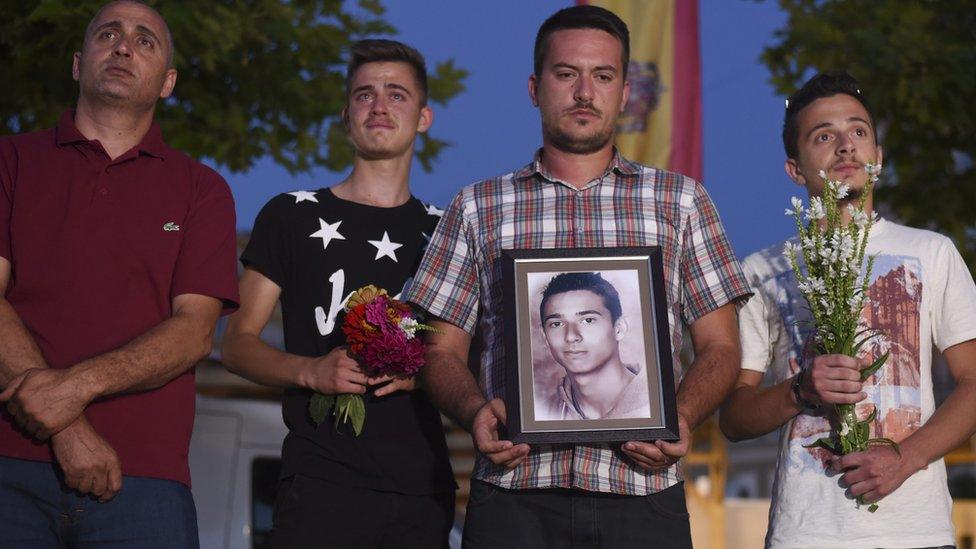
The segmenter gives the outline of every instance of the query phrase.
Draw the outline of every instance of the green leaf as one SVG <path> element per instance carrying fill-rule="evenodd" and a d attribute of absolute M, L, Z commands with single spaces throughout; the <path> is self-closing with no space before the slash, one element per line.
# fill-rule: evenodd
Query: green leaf
<path fill-rule="evenodd" d="M 362 431 L 365 420 L 365 408 L 364 401 L 361 395 L 357 394 L 344 394 L 336 396 L 335 415 L 335 421 L 334 426 L 337 431 L 347 423 L 351 423 L 352 428 L 355 435 L 359 436 Z"/>
<path fill-rule="evenodd" d="M 877 407 L 875 406 L 872 410 L 872 411 L 866 419 L 860 422 L 861 423 L 866 424 L 870 424 L 877 416 Z"/>
<path fill-rule="evenodd" d="M 877 503 L 873 503 L 868 507 L 868 511 L 871 513 L 873 513 L 878 510 L 878 505 Z"/>
<path fill-rule="evenodd" d="M 335 396 L 331 395 L 326 396 L 319 393 L 312 394 L 309 404 L 309 413 L 313 422 L 318 426 L 325 422 L 330 410 L 335 402 Z"/>
<path fill-rule="evenodd" d="M 858 422 L 855 427 L 857 434 L 857 439 L 858 443 L 854 445 L 856 450 L 861 450 L 864 448 L 857 448 L 862 445 L 859 443 L 867 440 L 870 435 L 870 421 L 865 421 L 863 422 Z"/>
<path fill-rule="evenodd" d="M 352 396 L 349 408 L 349 417 L 351 421 L 354 433 L 357 437 L 360 435 L 363 429 L 366 414 L 364 400 L 360 395 L 357 394 Z"/>
<path fill-rule="evenodd" d="M 866 380 L 878 370 L 885 362 L 889 356 L 890 352 L 887 352 L 877 359 L 870 365 L 862 370 L 861 369 L 861 373 L 860 378 L 862 382 Z"/>
<path fill-rule="evenodd" d="M 862 346 L 876 336 L 881 331 L 874 329 L 869 328 L 859 331 L 854 337 L 855 341 L 860 338 L 853 347 L 851 356 L 856 356 Z M 871 334 L 866 337 L 861 338 L 866 334 Z"/>
<path fill-rule="evenodd" d="M 830 438 L 825 437 L 819 439 L 812 444 L 802 446 L 805 448 L 813 448 L 818 447 L 827 450 L 836 455 L 838 455 L 841 453 L 837 446 L 832 442 Z"/>

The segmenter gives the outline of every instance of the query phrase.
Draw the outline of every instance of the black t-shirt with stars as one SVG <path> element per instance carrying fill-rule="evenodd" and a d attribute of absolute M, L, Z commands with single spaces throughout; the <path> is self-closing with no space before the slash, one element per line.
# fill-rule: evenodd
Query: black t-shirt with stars
<path fill-rule="evenodd" d="M 290 353 L 311 357 L 322 356 L 345 341 L 336 315 L 351 292 L 371 283 L 397 297 L 414 274 L 441 212 L 412 197 L 405 204 L 391 208 L 374 207 L 339 199 L 328 189 L 281 194 L 268 202 L 260 212 L 241 260 L 280 286 L 285 348 Z M 366 422 L 359 438 L 353 435 L 348 424 L 337 431 L 331 419 L 316 428 L 308 413 L 310 390 L 286 389 L 283 400 L 283 416 L 290 431 L 283 444 L 283 478 L 297 473 L 343 485 L 409 494 L 429 494 L 450 491 L 455 488 L 439 415 L 422 391 L 399 392 L 380 398 L 366 394 Z"/>

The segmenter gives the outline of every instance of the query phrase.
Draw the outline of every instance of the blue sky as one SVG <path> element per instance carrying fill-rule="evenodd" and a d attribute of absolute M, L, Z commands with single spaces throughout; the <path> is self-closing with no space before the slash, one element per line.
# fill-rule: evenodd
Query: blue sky
<path fill-rule="evenodd" d="M 573 2 L 546 0 L 385 0 L 386 18 L 399 32 L 397 38 L 417 47 L 427 58 L 429 66 L 450 58 L 470 72 L 465 90 L 444 107 L 436 106 L 432 135 L 454 144 L 444 151 L 429 174 L 415 163 L 411 177 L 414 195 L 444 207 L 462 186 L 518 168 L 528 162 L 541 143 L 539 116 L 526 95 L 527 79 L 532 70 L 532 48 L 536 29 L 547 16 Z M 704 182 L 716 205 L 739 257 L 792 235 L 793 227 L 782 213 L 792 195 L 802 195 L 802 190 L 787 179 L 783 171 L 784 155 L 779 137 L 784 103 L 768 84 L 769 72 L 758 60 L 763 47 L 773 39 L 773 32 L 787 20 L 773 1 L 700 0 L 705 162 Z M 279 192 L 332 186 L 345 175 L 319 170 L 294 177 L 268 160 L 246 173 L 234 174 L 222 170 L 236 197 L 239 229 L 249 229 L 262 204 Z"/>

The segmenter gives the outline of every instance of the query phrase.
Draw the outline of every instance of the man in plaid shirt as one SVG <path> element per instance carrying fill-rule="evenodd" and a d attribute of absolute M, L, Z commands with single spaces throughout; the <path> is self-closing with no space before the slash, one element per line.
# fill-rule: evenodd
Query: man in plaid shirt
<path fill-rule="evenodd" d="M 466 547 L 644 546 L 691 547 L 690 532 L 678 461 L 688 450 L 691 430 L 711 414 L 732 388 L 740 367 L 735 305 L 750 294 L 710 199 L 700 184 L 684 176 L 635 164 L 620 156 L 612 145 L 615 120 L 628 99 L 629 32 L 616 15 L 596 6 L 576 6 L 559 11 L 542 24 L 536 39 L 534 73 L 529 80 L 530 97 L 541 113 L 544 144 L 532 163 L 517 171 L 464 188 L 453 201 L 436 230 L 413 284 L 404 297 L 437 316 L 438 333 L 431 334 L 424 383 L 432 402 L 472 433 L 478 452 L 464 534 Z M 681 380 L 677 396 L 680 440 L 615 444 L 516 445 L 499 437 L 499 428 L 505 421 L 504 374 L 507 349 L 503 348 L 501 257 L 502 249 L 586 248 L 660 245 L 663 249 L 674 377 Z M 466 367 L 471 337 L 479 324 L 484 336 L 479 385 Z M 697 358 L 682 378 L 679 357 L 682 323 L 688 324 Z"/>

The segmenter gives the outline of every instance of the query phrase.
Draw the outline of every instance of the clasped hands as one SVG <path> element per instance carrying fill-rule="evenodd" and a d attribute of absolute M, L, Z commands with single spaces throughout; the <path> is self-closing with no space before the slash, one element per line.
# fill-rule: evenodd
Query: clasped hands
<path fill-rule="evenodd" d="M 0 394 L 0 402 L 5 402 L 7 410 L 24 430 L 38 440 L 44 441 L 64 429 L 78 418 L 94 397 L 85 385 L 79 382 L 71 369 L 34 368 L 23 372 L 12 380 Z"/>
<path fill-rule="evenodd" d="M 485 403 L 477 412 L 472 422 L 471 432 L 476 448 L 493 463 L 509 468 L 514 468 L 528 456 L 530 448 L 528 444 L 515 444 L 511 441 L 501 439 L 500 430 L 507 420 L 504 402 L 496 398 Z M 651 442 L 631 441 L 625 442 L 621 447 L 622 452 L 631 459 L 634 464 L 645 470 L 654 470 L 670 467 L 688 452 L 690 445 L 690 430 L 686 420 L 679 412 L 678 416 L 679 440 L 675 442 L 659 440 Z"/>
<path fill-rule="evenodd" d="M 399 391 L 410 391 L 415 389 L 416 385 L 415 377 L 399 377 L 388 374 L 371 377 L 367 376 L 359 362 L 350 355 L 346 346 L 341 346 L 333 349 L 324 356 L 311 359 L 303 372 L 299 374 L 299 385 L 325 395 L 340 394 L 364 394 L 369 388 L 376 387 L 375 396 L 380 397 Z"/>
<path fill-rule="evenodd" d="M 115 451 L 91 426 L 81 413 L 94 397 L 70 370 L 39 368 L 25 371 L 13 379 L 0 394 L 0 402 L 5 402 L 16 423 L 38 440 L 50 439 L 54 457 L 64 473 L 65 484 L 83 494 L 91 494 L 103 502 L 112 499 L 122 488 L 121 464 Z"/>

